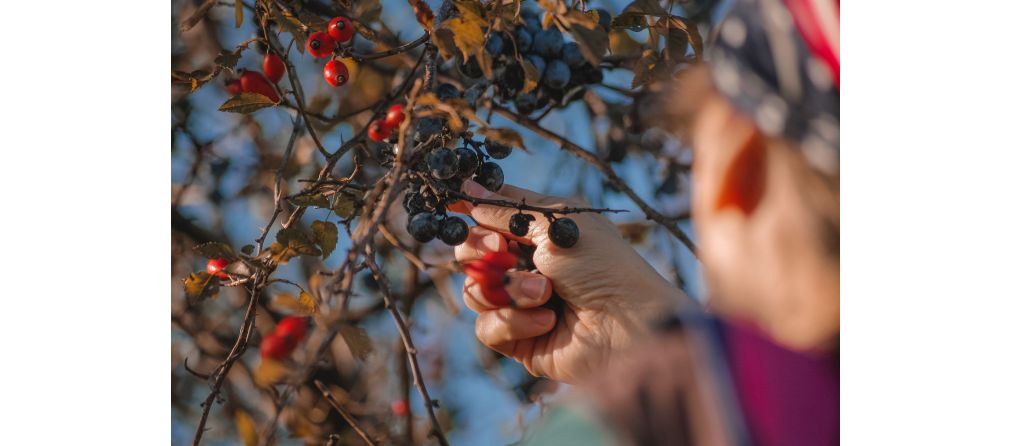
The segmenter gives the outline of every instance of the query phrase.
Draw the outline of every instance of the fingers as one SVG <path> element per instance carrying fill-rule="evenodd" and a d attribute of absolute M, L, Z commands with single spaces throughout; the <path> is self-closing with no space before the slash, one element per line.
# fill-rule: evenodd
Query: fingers
<path fill-rule="evenodd" d="M 544 305 L 549 299 L 552 293 L 552 286 L 549 279 L 540 274 L 523 271 L 512 271 L 505 273 L 508 280 L 505 290 L 511 299 L 514 306 L 518 308 L 534 308 Z M 502 307 L 492 304 L 483 294 L 481 288 L 472 278 L 467 277 L 464 286 L 464 302 L 467 307 L 478 313 L 497 309 Z"/>
<path fill-rule="evenodd" d="M 480 258 L 484 254 L 490 252 L 500 252 L 506 250 L 508 247 L 506 240 L 500 233 L 478 226 L 474 226 L 469 229 L 469 234 L 467 239 L 463 244 L 459 245 L 454 248 L 455 256 L 457 261 L 463 262 Z"/>
<path fill-rule="evenodd" d="M 478 315 L 475 325 L 475 332 L 478 339 L 487 346 L 495 349 L 511 342 L 537 337 L 550 332 L 555 325 L 556 316 L 553 310 L 541 308 L 525 309 L 502 308 L 497 310 L 484 312 Z"/>
<path fill-rule="evenodd" d="M 509 230 L 509 220 L 517 211 L 512 208 L 489 205 L 483 205 L 473 206 L 468 204 L 468 213 L 481 225 L 502 233 L 509 238 L 529 242 L 545 236 L 548 223 L 540 214 L 532 213 L 536 218 L 530 225 L 530 230 L 526 237 L 521 238 L 513 236 Z M 473 197 L 492 200 L 504 200 L 512 202 L 521 202 L 525 200 L 526 204 L 543 207 L 562 207 L 566 205 L 574 205 L 560 198 L 544 195 L 509 185 L 505 185 L 496 193 L 489 191 L 475 182 L 468 180 L 463 183 L 462 191 Z"/>

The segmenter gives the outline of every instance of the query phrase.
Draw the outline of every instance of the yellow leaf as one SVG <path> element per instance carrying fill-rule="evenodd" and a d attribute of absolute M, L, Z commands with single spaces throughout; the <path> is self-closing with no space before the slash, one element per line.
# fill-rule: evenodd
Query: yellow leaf
<path fill-rule="evenodd" d="M 464 57 L 464 62 L 476 54 L 483 51 L 484 35 L 482 31 L 480 22 L 475 20 L 465 21 L 460 17 L 455 17 L 443 23 L 442 26 L 452 32 L 452 41 Z"/>
<path fill-rule="evenodd" d="M 234 10 L 235 18 L 235 24 L 236 28 L 240 28 L 244 18 L 244 9 L 242 1 L 235 1 L 235 6 Z"/>
<path fill-rule="evenodd" d="M 269 359 L 264 359 L 254 372 L 254 381 L 258 386 L 265 387 L 275 384 L 284 378 L 290 371 L 284 364 L 278 361 Z"/>
<path fill-rule="evenodd" d="M 258 439 L 258 435 L 255 423 L 251 416 L 246 412 L 240 409 L 236 410 L 235 417 L 236 428 L 243 443 L 247 446 L 255 446 L 259 443 Z M 241 2 L 236 3 L 241 4 Z"/>
<path fill-rule="evenodd" d="M 273 306 L 279 310 L 286 310 L 286 312 L 291 312 L 300 316 L 309 316 L 317 312 L 317 305 L 315 299 L 309 294 L 305 292 L 301 292 L 297 298 L 290 294 L 285 293 L 281 293 L 276 296 L 273 301 Z"/>
<path fill-rule="evenodd" d="M 220 106 L 219 111 L 248 114 L 263 108 L 271 107 L 277 104 L 267 97 L 258 93 L 247 92 L 243 92 L 231 98 Z"/>
<path fill-rule="evenodd" d="M 359 193 L 344 190 L 335 198 L 332 208 L 335 214 L 345 219 L 351 217 L 355 212 L 357 207 L 356 204 L 360 197 Z"/>
<path fill-rule="evenodd" d="M 184 292 L 191 302 L 198 302 L 208 297 L 214 297 L 217 295 L 219 282 L 218 277 L 204 271 L 191 273 L 187 278 L 183 280 L 184 288 Z"/>
<path fill-rule="evenodd" d="M 372 341 L 365 330 L 348 324 L 344 324 L 340 326 L 339 331 L 341 336 L 347 344 L 352 354 L 356 359 L 361 360 L 365 359 L 373 350 Z"/>
<path fill-rule="evenodd" d="M 338 229 L 334 223 L 316 220 L 311 224 L 310 228 L 312 232 L 314 241 L 321 248 L 324 259 L 329 256 L 331 252 L 335 249 L 338 239 Z"/>
<path fill-rule="evenodd" d="M 522 137 L 515 130 L 508 128 L 488 128 L 487 127 L 478 129 L 477 133 L 483 135 L 490 140 L 513 147 L 519 147 L 525 150 L 526 149 Z"/>

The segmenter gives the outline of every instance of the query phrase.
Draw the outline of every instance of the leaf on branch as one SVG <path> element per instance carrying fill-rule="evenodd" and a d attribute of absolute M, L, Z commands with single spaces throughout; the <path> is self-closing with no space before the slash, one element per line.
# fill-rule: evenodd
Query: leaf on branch
<path fill-rule="evenodd" d="M 270 359 L 263 359 L 254 372 L 253 377 L 256 384 L 261 387 L 268 387 L 281 381 L 290 371 L 282 362 Z"/>
<path fill-rule="evenodd" d="M 254 251 L 255 247 L 255 246 L 251 244 L 246 244 L 248 245 L 245 245 L 239 250 L 246 255 L 252 255 Z"/>
<path fill-rule="evenodd" d="M 204 271 L 191 273 L 187 278 L 183 280 L 185 294 L 190 302 L 194 304 L 199 302 L 209 297 L 211 298 L 216 297 L 219 289 L 219 282 L 218 277 Z"/>
<path fill-rule="evenodd" d="M 533 64 L 524 59 L 521 66 L 522 66 L 524 73 L 524 85 L 521 92 L 526 93 L 530 92 L 537 88 L 538 82 L 541 74 Z"/>
<path fill-rule="evenodd" d="M 344 219 L 350 218 L 355 212 L 357 208 L 357 204 L 361 197 L 360 193 L 345 190 L 338 194 L 335 198 L 331 209 L 335 212 L 334 213 Z"/>
<path fill-rule="evenodd" d="M 309 31 L 319 31 L 326 32 L 328 27 L 328 21 L 306 9 L 298 10 L 297 16 L 300 22 L 307 27 L 308 27 Z"/>
<path fill-rule="evenodd" d="M 308 236 L 294 227 L 281 229 L 277 234 L 277 241 L 270 246 L 271 257 L 275 259 L 278 263 L 285 263 L 292 258 L 300 255 L 321 256 L 321 251 L 313 244 Z"/>
<path fill-rule="evenodd" d="M 668 16 L 668 13 L 659 4 L 657 0 L 635 0 L 623 9 L 619 16 L 632 15 Z"/>
<path fill-rule="evenodd" d="M 615 30 L 609 34 L 611 54 L 616 57 L 631 57 L 640 55 L 643 49 L 643 45 L 639 42 L 635 40 L 624 30 Z"/>
<path fill-rule="evenodd" d="M 701 60 L 703 55 L 703 39 L 695 23 L 687 19 L 676 16 L 668 16 L 661 19 L 657 22 L 657 26 L 668 28 L 672 40 L 675 30 L 687 35 L 687 41 L 695 51 L 697 60 Z"/>
<path fill-rule="evenodd" d="M 297 298 L 290 294 L 285 293 L 281 293 L 276 296 L 273 301 L 273 307 L 280 312 L 291 313 L 301 316 L 310 316 L 316 313 L 318 309 L 315 299 L 309 294 L 305 292 L 301 292 Z"/>
<path fill-rule="evenodd" d="M 236 0 L 235 3 L 234 13 L 235 17 L 235 24 L 236 28 L 240 28 L 244 19 L 244 9 L 243 4 L 241 0 Z"/>
<path fill-rule="evenodd" d="M 612 20 L 612 28 L 617 30 L 624 29 L 630 29 L 636 31 L 640 31 L 648 26 L 648 21 L 644 15 L 638 15 L 632 14 L 630 15 L 619 15 Z"/>
<path fill-rule="evenodd" d="M 233 276 L 237 278 L 246 278 L 251 277 L 253 272 L 249 265 L 242 261 L 235 261 L 228 264 L 223 270 L 226 274 Z"/>
<path fill-rule="evenodd" d="M 484 127 L 477 130 L 477 133 L 483 135 L 488 139 L 498 143 L 507 145 L 511 147 L 519 147 L 526 151 L 526 148 L 522 138 L 516 130 L 509 128 L 492 128 Z"/>
<path fill-rule="evenodd" d="M 339 333 L 344 340 L 351 352 L 352 356 L 362 361 L 374 350 L 372 340 L 364 329 L 348 324 L 342 324 L 339 329 Z"/>
<path fill-rule="evenodd" d="M 458 133 L 464 131 L 465 127 L 462 120 L 459 115 L 458 109 L 468 107 L 464 99 L 458 98 L 444 102 L 438 99 L 436 95 L 430 92 L 427 92 L 417 99 L 415 104 L 419 106 L 427 106 L 432 108 L 415 114 L 418 117 L 440 116 L 448 118 L 448 123 L 453 131 Z"/>
<path fill-rule="evenodd" d="M 313 238 L 316 244 L 321 248 L 323 259 L 327 258 L 335 248 L 338 240 L 338 230 L 336 225 L 332 222 L 315 220 L 310 226 L 312 231 Z"/>
<path fill-rule="evenodd" d="M 237 256 L 231 247 L 227 244 L 216 242 L 208 242 L 196 246 L 192 249 L 202 256 L 210 259 L 223 257 L 229 260 L 235 259 Z"/>
<path fill-rule="evenodd" d="M 575 23 L 569 28 L 569 32 L 577 44 L 584 57 L 595 67 L 599 66 L 603 59 L 609 49 L 609 38 L 607 33 L 601 26 L 597 25 L 591 28 Z"/>
<path fill-rule="evenodd" d="M 206 0 L 197 10 L 180 24 L 180 31 L 185 32 L 191 29 L 202 20 L 217 3 L 217 0 Z"/>
<path fill-rule="evenodd" d="M 227 50 L 221 50 L 217 57 L 215 58 L 214 62 L 218 65 L 227 68 L 231 69 L 235 67 L 239 60 L 241 56 L 242 51 L 241 50 L 234 52 Z"/>
<path fill-rule="evenodd" d="M 267 97 L 259 93 L 243 92 L 229 99 L 219 107 L 219 111 L 226 112 L 248 114 L 264 108 L 275 106 L 276 104 Z"/>
<path fill-rule="evenodd" d="M 430 32 L 434 25 L 435 16 L 427 3 L 423 0 L 409 0 L 415 14 L 415 18 L 420 25 Z"/>
<path fill-rule="evenodd" d="M 305 30 L 307 27 L 296 17 L 284 11 L 277 7 L 272 7 L 270 15 L 278 25 L 282 32 L 286 32 L 290 34 L 300 53 L 304 54 L 305 36 Z"/>
<path fill-rule="evenodd" d="M 243 410 L 239 409 L 235 413 L 235 421 L 236 429 L 245 446 L 255 446 L 259 444 L 258 434 L 255 422 L 251 416 Z M 236 5 L 241 5 L 241 1 L 236 1 Z"/>
<path fill-rule="evenodd" d="M 314 193 L 316 194 L 298 195 L 292 197 L 288 200 L 292 205 L 305 207 L 312 206 L 322 208 L 330 208 L 330 201 L 321 193 Z"/>

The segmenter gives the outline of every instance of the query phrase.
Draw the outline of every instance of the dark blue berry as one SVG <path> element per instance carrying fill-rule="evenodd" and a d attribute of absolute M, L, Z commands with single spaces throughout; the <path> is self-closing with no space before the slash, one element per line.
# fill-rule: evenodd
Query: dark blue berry
<path fill-rule="evenodd" d="M 440 225 L 438 219 L 434 214 L 427 212 L 422 212 L 412 217 L 409 221 L 407 231 L 416 240 L 423 243 L 433 240 L 440 233 Z"/>
<path fill-rule="evenodd" d="M 403 206 L 409 215 L 414 215 L 424 211 L 425 209 L 425 203 L 419 192 L 413 192 L 409 191 L 404 195 L 403 202 Z"/>
<path fill-rule="evenodd" d="M 509 222 L 509 229 L 511 233 L 517 236 L 522 237 L 528 234 L 530 224 L 534 219 L 533 215 L 517 213 L 512 215 Z"/>
<path fill-rule="evenodd" d="M 505 48 L 505 42 L 500 33 L 494 32 L 489 35 L 487 40 L 484 46 L 485 51 L 493 58 L 501 55 Z"/>
<path fill-rule="evenodd" d="M 462 57 L 457 57 L 457 67 L 461 73 L 470 78 L 478 78 L 483 77 L 483 73 L 477 60 L 475 57 L 470 57 L 465 63 L 462 61 Z"/>
<path fill-rule="evenodd" d="M 535 94 L 531 93 L 525 93 L 519 95 L 515 100 L 515 104 L 517 111 L 521 114 L 525 114 L 527 115 L 533 112 L 537 107 L 537 98 Z"/>
<path fill-rule="evenodd" d="M 455 151 L 458 161 L 457 177 L 464 179 L 470 178 L 477 170 L 480 164 L 478 156 L 473 150 L 463 147 L 455 149 Z"/>
<path fill-rule="evenodd" d="M 509 156 L 512 151 L 512 147 L 492 141 L 486 140 L 485 143 L 485 150 L 490 157 L 497 159 L 503 159 Z"/>
<path fill-rule="evenodd" d="M 560 60 L 552 60 L 547 66 L 543 81 L 549 88 L 559 90 L 564 88 L 569 82 L 571 78 L 571 72 L 568 66 Z"/>
<path fill-rule="evenodd" d="M 438 238 L 448 245 L 456 246 L 465 242 L 468 236 L 469 230 L 467 224 L 461 217 L 452 216 L 445 219 L 442 224 L 438 234 Z"/>
<path fill-rule="evenodd" d="M 544 74 L 547 65 L 545 61 L 541 56 L 533 54 L 526 56 L 526 60 L 536 68 L 538 72 L 538 76 L 537 80 L 539 81 Z"/>
<path fill-rule="evenodd" d="M 575 221 L 569 218 L 562 218 L 552 221 L 548 229 L 548 235 L 550 240 L 556 245 L 562 248 L 571 248 L 577 243 L 579 236 L 579 230 Z"/>
<path fill-rule="evenodd" d="M 493 192 L 498 191 L 504 183 L 504 174 L 500 166 L 493 162 L 485 162 L 478 168 L 474 180 L 486 189 Z"/>
<path fill-rule="evenodd" d="M 456 154 L 450 150 L 441 148 L 433 151 L 429 154 L 427 160 L 430 171 L 433 177 L 444 180 L 454 177 L 458 170 L 458 160 Z"/>
<path fill-rule="evenodd" d="M 460 91 L 453 85 L 447 83 L 443 83 L 438 86 L 435 91 L 436 95 L 440 101 L 445 101 L 451 99 L 459 98 L 461 95 Z"/>
<path fill-rule="evenodd" d="M 576 43 L 572 42 L 568 42 L 562 47 L 561 58 L 570 68 L 575 68 L 581 66 L 585 61 L 583 54 Z"/>
<path fill-rule="evenodd" d="M 517 48 L 520 53 L 526 53 L 532 48 L 533 38 L 529 31 L 525 28 L 521 27 L 516 29 L 515 34 L 515 41 Z"/>
<path fill-rule="evenodd" d="M 426 141 L 433 136 L 441 133 L 445 125 L 444 119 L 440 118 L 425 117 L 418 119 L 417 128 L 415 134 L 415 139 L 421 142 Z"/>
<path fill-rule="evenodd" d="M 534 38 L 533 48 L 536 53 L 548 59 L 552 59 L 558 57 L 564 44 L 563 37 L 560 31 L 556 28 L 551 28 L 538 33 Z"/>
<path fill-rule="evenodd" d="M 611 17 L 610 13 L 605 10 L 601 9 L 595 9 L 599 16 L 599 20 L 598 23 L 602 26 L 605 31 L 609 32 L 611 28 L 612 17 Z"/>

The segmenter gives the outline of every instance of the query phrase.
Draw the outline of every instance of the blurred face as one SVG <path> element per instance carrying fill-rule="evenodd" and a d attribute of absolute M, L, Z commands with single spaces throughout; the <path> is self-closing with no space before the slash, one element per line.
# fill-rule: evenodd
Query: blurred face
<path fill-rule="evenodd" d="M 838 215 L 837 180 L 824 179 L 809 168 L 796 150 L 783 141 L 765 138 L 747 117 L 738 115 L 725 99 L 713 94 L 700 100 L 692 131 L 695 154 L 693 198 L 693 216 L 696 222 L 703 267 L 711 294 L 710 303 L 713 310 L 726 316 L 754 323 L 782 344 L 797 350 L 829 348 L 836 342 L 839 325 L 839 274 L 837 233 Z"/>

